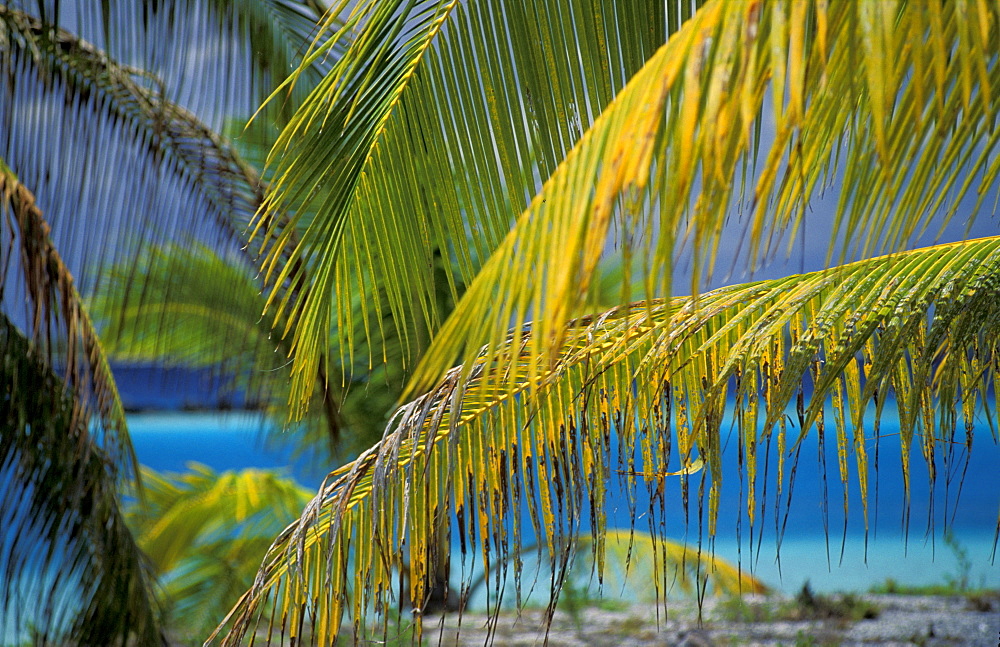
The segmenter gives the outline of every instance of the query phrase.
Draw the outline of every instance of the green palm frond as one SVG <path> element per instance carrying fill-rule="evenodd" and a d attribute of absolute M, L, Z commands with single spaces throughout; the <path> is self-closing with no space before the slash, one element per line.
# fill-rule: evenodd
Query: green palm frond
<path fill-rule="evenodd" d="M 313 271 L 310 291 L 293 296 L 277 289 L 270 305 L 286 315 L 290 326 L 279 333 L 292 336 L 296 365 L 295 408 L 301 405 L 317 343 L 325 344 L 332 321 L 349 321 L 354 316 L 345 304 L 379 286 L 386 290 L 388 310 L 411 359 L 421 352 L 413 330 L 437 328 L 444 314 L 435 305 L 434 252 L 440 252 L 448 262 L 448 283 L 467 282 L 503 239 L 510 225 L 592 120 L 656 48 L 691 8 L 665 14 L 663 3 L 628 3 L 608 9 L 601 3 L 580 3 L 568 17 L 562 7 L 541 3 L 511 3 L 502 11 L 475 3 L 441 2 L 358 2 L 342 28 L 325 32 L 315 54 L 345 42 L 346 52 L 284 130 L 272 154 L 273 180 L 266 205 L 282 213 L 292 209 L 293 230 L 302 232 L 301 245 L 290 253 Z M 277 260 L 294 246 L 287 229 L 260 219 L 259 237 L 269 250 L 266 265 L 268 282 L 279 287 L 294 280 L 299 268 Z M 362 313 L 369 337 L 381 332 L 367 323 L 385 317 L 383 308 L 373 303 Z M 351 353 L 351 339 L 338 338 L 340 353 Z"/>
<path fill-rule="evenodd" d="M 37 643 L 123 644 L 135 638 L 148 645 L 160 642 L 158 611 L 152 591 L 153 578 L 120 513 L 119 487 L 135 475 L 135 460 L 118 394 L 99 340 L 82 305 L 71 276 L 48 237 L 49 229 L 31 194 L 0 160 L 0 239 L 4 241 L 0 263 L 3 290 L 17 290 L 8 280 L 13 276 L 25 283 L 31 339 L 19 332 L 5 314 L 0 313 L 0 381 L 3 385 L 0 431 L 0 566 L 4 583 L 0 591 L 1 641 L 33 640 Z M 14 253 L 20 257 L 20 276 L 15 265 Z"/>
<path fill-rule="evenodd" d="M 136 260 L 102 270 L 108 276 L 88 304 L 114 361 L 159 366 L 171 366 L 211 371 L 220 381 L 220 398 L 227 392 L 241 395 L 243 400 L 263 408 L 263 414 L 277 419 L 273 436 L 282 436 L 290 372 L 281 340 L 272 340 L 267 315 L 261 317 L 264 298 L 250 262 L 241 254 L 220 255 L 207 246 L 193 243 L 152 247 Z M 296 444 L 304 453 L 313 450 L 325 459 L 338 453 L 344 419 L 340 411 L 345 379 L 337 372 L 331 381 L 318 379 L 309 415 L 297 425 Z M 143 276 L 141 299 L 133 299 L 134 275 Z M 371 432 L 365 436 L 366 446 L 373 440 Z"/>
<path fill-rule="evenodd" d="M 361 638 L 374 612 L 385 619 L 402 599 L 422 608 L 434 552 L 428 549 L 436 522 L 445 517 L 481 557 L 484 569 L 511 556 L 516 564 L 526 526 L 545 543 L 543 553 L 553 566 L 552 599 L 561 586 L 557 564 L 565 560 L 589 508 L 594 553 L 600 566 L 606 539 L 605 497 L 616 472 L 630 491 L 645 484 L 655 505 L 650 517 L 665 514 L 666 500 L 656 496 L 665 478 L 680 478 L 687 506 L 689 481 L 701 478 L 709 532 L 714 535 L 722 478 L 722 438 L 727 396 L 736 396 L 736 430 L 742 449 L 748 517 L 755 523 L 756 485 L 768 478 L 756 469 L 760 443 L 773 438 L 777 447 L 777 482 L 780 493 L 798 456 L 790 450 L 813 427 L 834 427 L 846 508 L 852 456 L 862 503 L 868 503 L 865 411 L 873 401 L 878 421 L 888 399 L 900 403 L 900 465 L 908 488 L 913 447 L 922 455 L 932 482 L 941 457 L 972 446 L 975 415 L 996 407 L 994 385 L 1000 368 L 1000 237 L 920 249 L 783 279 L 737 285 L 696 296 L 640 303 L 571 322 L 551 367 L 540 378 L 525 377 L 533 328 L 512 331 L 498 354 L 483 354 L 471 368 L 455 367 L 435 389 L 399 409 L 380 444 L 333 473 L 299 521 L 280 536 L 266 558 L 255 585 L 232 612 L 230 632 L 221 644 L 234 645 L 258 629 L 277 641 L 276 626 L 285 634 L 327 645 L 346 612 Z M 405 559 L 410 572 L 409 589 L 393 591 L 393 573 Z M 274 603 L 280 615 L 262 619 L 262 607 Z M 955 435 L 958 422 L 965 423 L 964 437 Z M 832 416 L 824 406 L 832 395 Z"/>
<path fill-rule="evenodd" d="M 248 259 L 240 253 L 221 256 L 207 246 L 191 243 L 151 248 L 135 261 L 103 270 L 108 275 L 89 305 L 107 343 L 109 354 L 116 361 L 209 370 L 219 377 L 223 390 L 242 394 L 245 400 L 263 408 L 262 414 L 274 418 L 272 440 L 282 442 L 290 371 L 283 340 L 272 340 L 269 312 L 261 316 L 265 297 Z M 365 448 L 378 438 L 374 429 L 356 429 L 357 419 L 344 410 L 348 379 L 335 365 L 332 377 L 317 380 L 309 415 L 302 419 L 291 436 L 299 451 L 327 459 L 340 454 L 344 444 L 358 441 Z M 143 277 L 142 300 L 130 300 L 134 273 Z M 345 439 L 342 434 L 345 423 L 349 431 Z"/>
<path fill-rule="evenodd" d="M 266 552 L 274 536 L 291 522 L 312 496 L 309 492 L 279 472 L 253 469 L 218 474 L 203 465 L 191 463 L 187 472 L 161 474 L 145 468 L 142 472 L 147 494 L 143 501 L 134 501 L 127 510 L 127 521 L 136 534 L 137 540 L 162 582 L 168 623 L 196 635 L 208 633 L 228 609 L 253 582 L 257 564 Z"/>
<path fill-rule="evenodd" d="M 246 400 L 260 406 L 274 424 L 267 440 L 280 444 L 292 444 L 298 454 L 312 455 L 321 469 L 327 469 L 333 456 L 351 457 L 380 439 L 386 416 L 402 390 L 405 379 L 400 369 L 400 341 L 389 332 L 373 351 L 386 361 L 373 369 L 359 360 L 346 366 L 334 360 L 328 367 L 330 377 L 318 381 L 308 415 L 291 428 L 285 426 L 291 369 L 286 340 L 274 339 L 269 311 L 261 315 L 266 297 L 244 254 L 221 256 L 206 246 L 194 244 L 154 247 L 133 263 L 103 270 L 108 277 L 88 306 L 104 337 L 109 354 L 115 361 L 213 370 L 222 380 L 223 387 L 245 395 Z M 131 277 L 135 273 L 145 278 L 142 304 L 128 301 Z M 363 338 L 363 331 L 352 331 L 353 337 Z"/>
<path fill-rule="evenodd" d="M 108 352 L 118 361 L 162 363 L 199 368 L 221 366 L 223 374 L 236 367 L 244 373 L 269 371 L 286 362 L 281 353 L 275 353 L 276 343 L 268 340 L 269 326 L 259 320 L 263 299 L 260 286 L 253 276 L 254 270 L 247 260 L 234 253 L 225 258 L 201 243 L 155 247 L 128 265 L 105 268 L 108 278 L 90 305 L 95 320 L 103 324 L 102 333 L 108 341 Z M 143 276 L 146 284 L 142 303 L 130 302 L 127 297 L 132 273 Z M 241 379 L 252 379 L 253 375 L 242 375 Z M 237 387 L 246 388 L 249 384 L 241 383 Z"/>
<path fill-rule="evenodd" d="M 134 502 L 129 511 L 130 520 L 139 530 L 138 541 L 158 571 L 165 572 L 175 567 L 184 555 L 190 555 L 198 537 L 223 536 L 238 527 L 253 535 L 265 535 L 274 527 L 278 532 L 296 515 L 311 497 L 308 491 L 274 471 L 249 469 L 238 472 L 229 471 L 218 474 L 206 466 L 190 462 L 187 472 L 162 474 L 145 468 L 143 474 L 148 490 L 143 500 Z"/>
<path fill-rule="evenodd" d="M 849 258 L 905 248 L 938 217 L 947 222 L 963 194 L 985 198 L 1000 171 L 997 128 L 1000 64 L 996 55 L 997 8 L 989 3 L 872 2 L 708 2 L 660 48 L 679 16 L 639 7 L 614 17 L 582 2 L 567 13 L 563 2 L 512 3 L 499 6 L 415 4 L 409 20 L 386 3 L 359 5 L 346 25 L 318 47 L 351 39 L 343 58 L 297 113 L 273 152 L 276 173 L 267 204 L 279 211 L 306 203 L 309 221 L 292 216 L 303 242 L 293 256 L 314 268 L 314 288 L 295 297 L 276 292 L 271 305 L 287 315 L 296 361 L 296 407 L 308 396 L 317 343 L 325 342 L 332 319 L 351 316 L 333 297 L 385 285 L 396 326 L 437 325 L 439 316 L 429 301 L 428 246 L 448 250 L 455 275 L 466 279 L 483 270 L 417 369 L 409 393 L 419 394 L 459 360 L 470 367 L 483 346 L 500 349 L 510 321 L 535 321 L 529 372 L 540 373 L 561 344 L 563 322 L 582 300 L 599 259 L 618 230 L 631 262 L 624 275 L 648 298 L 670 294 L 676 248 L 686 240 L 694 252 L 695 281 L 713 266 L 722 225 L 735 211 L 743 214 L 752 263 L 772 255 L 785 234 L 794 241 L 810 202 L 839 170 L 845 173 L 830 251 Z M 269 280 L 280 286 L 294 277 L 295 267 L 276 260 L 292 244 L 285 229 L 261 220 Z M 765 123 L 774 123 L 773 141 L 760 135 Z"/>

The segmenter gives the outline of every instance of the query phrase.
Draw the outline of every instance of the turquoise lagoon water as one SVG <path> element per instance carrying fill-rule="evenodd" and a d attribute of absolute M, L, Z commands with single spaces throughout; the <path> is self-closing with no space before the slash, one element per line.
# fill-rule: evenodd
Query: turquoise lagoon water
<path fill-rule="evenodd" d="M 786 485 L 777 504 L 774 484 L 774 446 L 770 453 L 768 491 L 757 485 L 757 498 L 766 502 L 751 528 L 744 501 L 746 484 L 733 477 L 723 482 L 716 540 L 709 541 L 695 503 L 685 512 L 682 506 L 679 479 L 672 479 L 665 487 L 666 517 L 650 514 L 649 495 L 653 485 L 642 484 L 629 502 L 629 494 L 612 487 L 607 506 L 609 526 L 628 527 L 634 517 L 637 530 L 648 530 L 653 516 L 655 527 L 673 539 L 701 545 L 787 593 L 794 593 L 807 581 L 818 591 L 862 591 L 891 579 L 908 586 L 939 583 L 965 576 L 971 585 L 1000 588 L 1000 564 L 996 536 L 1000 504 L 1000 449 L 987 428 L 977 430 L 972 456 L 966 468 L 964 448 L 957 449 L 948 462 L 938 456 L 938 477 L 933 491 L 928 487 L 927 470 L 916 446 L 913 452 L 908 526 L 904 521 L 904 493 L 894 415 L 885 415 L 880 429 L 882 440 L 865 442 L 870 462 L 879 461 L 879 477 L 870 476 L 867 535 L 851 456 L 851 480 L 847 493 L 849 508 L 845 518 L 834 439 L 828 438 L 822 454 L 813 433 L 802 443 L 790 501 Z M 256 417 L 234 412 L 221 414 L 188 413 L 138 414 L 130 416 L 130 427 L 139 462 L 156 470 L 183 471 L 186 461 L 198 461 L 220 471 L 247 467 L 284 468 L 307 487 L 316 488 L 325 472 L 291 460 L 289 452 L 265 449 L 260 422 Z M 724 474 L 737 474 L 737 450 L 734 431 L 724 447 Z M 943 541 L 947 517 L 955 542 Z M 763 473 L 765 460 L 761 455 L 758 469 Z M 824 507 L 823 469 L 827 480 Z M 590 511 L 583 509 L 580 516 L 586 521 Z M 699 479 L 691 479 L 696 493 Z M 534 541 L 529 531 L 524 543 Z"/>

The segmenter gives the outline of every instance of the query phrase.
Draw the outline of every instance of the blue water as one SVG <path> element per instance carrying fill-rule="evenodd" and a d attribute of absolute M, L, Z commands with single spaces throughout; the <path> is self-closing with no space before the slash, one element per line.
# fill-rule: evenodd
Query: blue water
<path fill-rule="evenodd" d="M 270 429 L 258 414 L 238 411 L 219 413 L 192 413 L 174 412 L 129 414 L 128 419 L 130 432 L 139 463 L 158 471 L 184 471 L 187 463 L 192 461 L 204 464 L 218 471 L 243 469 L 248 467 L 281 469 L 295 477 L 299 482 L 311 488 L 317 487 L 325 475 L 324 471 L 308 465 L 308 461 L 293 459 L 289 444 L 265 442 Z"/>
<path fill-rule="evenodd" d="M 867 537 L 852 455 L 848 494 L 849 511 L 845 518 L 834 438 L 827 439 L 823 461 L 827 474 L 826 509 L 817 441 L 813 434 L 803 442 L 790 503 L 786 485 L 779 504 L 775 503 L 774 473 L 775 447 L 771 447 L 768 491 L 758 484 L 756 521 L 751 528 L 744 504 L 746 484 L 738 478 L 725 478 L 720 498 L 720 512 L 716 540 L 709 544 L 704 517 L 700 521 L 694 498 L 687 513 L 680 504 L 680 478 L 668 479 L 663 495 L 668 503 L 666 516 L 655 520 L 669 537 L 702 546 L 754 573 L 772 586 L 793 593 L 808 580 L 816 591 L 865 590 L 890 578 L 907 585 L 940 583 L 966 575 L 972 585 L 1000 588 L 1000 557 L 994 544 L 1000 505 L 1000 451 L 987 428 L 977 431 L 973 453 L 966 469 L 964 449 L 956 449 L 949 463 L 938 457 L 938 478 L 933 491 L 928 487 L 927 470 L 916 446 L 912 456 L 909 525 L 904 526 L 904 495 L 897 438 L 891 415 L 885 415 L 880 431 L 878 480 L 870 469 L 868 530 Z M 247 467 L 284 468 L 309 488 L 317 487 L 325 472 L 291 460 L 289 452 L 265 449 L 260 418 L 242 413 L 131 414 L 130 427 L 139 462 L 157 470 L 183 471 L 186 461 L 198 461 L 220 471 Z M 608 509 L 609 526 L 627 527 L 635 515 L 637 530 L 649 529 L 649 488 L 642 481 L 631 507 L 626 493 L 612 489 Z M 724 449 L 724 475 L 737 475 L 735 432 Z M 942 541 L 946 524 L 953 530 L 958 550 Z M 876 440 L 866 442 L 870 462 L 874 464 Z M 783 524 L 786 508 L 788 513 L 783 532 L 776 528 L 775 507 L 781 509 L 777 521 Z M 693 493 L 698 490 L 699 474 L 690 480 Z M 763 473 L 765 459 L 761 455 L 758 469 Z"/>

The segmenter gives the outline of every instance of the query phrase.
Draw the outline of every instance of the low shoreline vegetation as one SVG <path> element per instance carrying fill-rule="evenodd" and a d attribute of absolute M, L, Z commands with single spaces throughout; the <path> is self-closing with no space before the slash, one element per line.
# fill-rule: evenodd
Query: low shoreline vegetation
<path fill-rule="evenodd" d="M 718 608 L 718 618 L 728 622 L 760 623 L 813 620 L 832 621 L 845 624 L 878 617 L 881 610 L 877 604 L 857 594 L 851 593 L 829 594 L 818 594 L 813 591 L 810 584 L 806 582 L 794 598 L 777 600 L 766 598 L 752 600 L 734 596 L 722 602 Z"/>
<path fill-rule="evenodd" d="M 891 578 L 887 578 L 884 583 L 873 587 L 868 591 L 872 594 L 881 595 L 956 597 L 965 597 L 968 610 L 980 612 L 988 612 L 996 608 L 1000 608 L 1000 589 L 992 589 L 984 587 L 980 587 L 965 589 L 956 588 L 952 583 L 942 583 L 923 585 L 903 585 Z"/>
<path fill-rule="evenodd" d="M 984 612 L 990 611 L 996 605 L 1000 606 L 1000 589 L 987 588 L 983 577 L 977 585 L 973 585 L 971 574 L 972 564 L 967 550 L 958 540 L 952 531 L 948 530 L 944 534 L 944 543 L 956 559 L 958 572 L 954 575 L 946 576 L 944 582 L 920 585 L 909 585 L 900 583 L 892 578 L 887 578 L 883 583 L 870 588 L 869 593 L 887 595 L 932 596 L 965 597 L 969 610 Z"/>

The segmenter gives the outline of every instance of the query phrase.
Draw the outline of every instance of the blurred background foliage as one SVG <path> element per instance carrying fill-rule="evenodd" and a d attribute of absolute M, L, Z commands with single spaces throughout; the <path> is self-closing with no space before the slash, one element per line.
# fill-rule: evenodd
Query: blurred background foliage
<path fill-rule="evenodd" d="M 158 580 L 165 623 L 177 639 L 199 645 L 253 581 L 261 558 L 275 537 L 298 516 L 312 494 L 282 471 L 250 469 L 218 473 L 204 465 L 189 462 L 184 473 L 158 473 L 143 467 L 144 499 L 130 501 L 126 509 L 126 520 L 139 546 L 148 557 Z"/>

